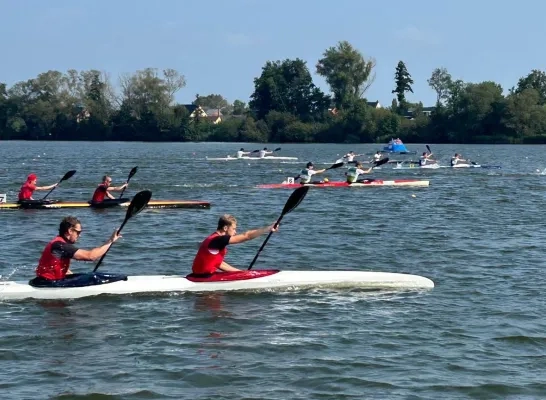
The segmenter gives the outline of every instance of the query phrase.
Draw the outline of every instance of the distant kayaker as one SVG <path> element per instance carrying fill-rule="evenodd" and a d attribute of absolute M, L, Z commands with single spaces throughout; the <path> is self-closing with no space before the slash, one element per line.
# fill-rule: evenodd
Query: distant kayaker
<path fill-rule="evenodd" d="M 302 184 L 313 183 L 322 183 L 320 182 L 312 182 L 312 176 L 316 174 L 320 174 L 326 171 L 326 169 L 314 170 L 314 165 L 311 161 L 306 164 L 306 168 L 301 171 L 298 177 L 300 179 L 300 183 Z"/>
<path fill-rule="evenodd" d="M 420 166 L 424 166 L 428 164 L 434 164 L 437 162 L 431 158 L 434 155 L 431 153 L 423 152 L 423 153 L 419 160 L 419 164 Z"/>
<path fill-rule="evenodd" d="M 63 280 L 68 275 L 72 274 L 69 268 L 71 259 L 82 261 L 93 261 L 103 256 L 112 244 L 122 236 L 117 234 L 117 228 L 113 233 L 107 242 L 101 246 L 90 250 L 79 249 L 74 245 L 82 233 L 82 227 L 80 222 L 76 217 L 68 216 L 60 222 L 58 235 L 46 245 L 43 251 L 36 270 L 36 277 L 28 283 L 32 285 L 37 286 L 63 286 Z"/>
<path fill-rule="evenodd" d="M 112 180 L 111 176 L 105 175 L 102 179 L 102 183 L 98 185 L 93 195 L 91 202 L 94 203 L 99 203 L 104 201 L 106 197 L 112 200 L 116 198 L 110 194 L 110 191 L 120 191 L 127 187 L 128 187 L 128 182 L 118 187 L 110 187 Z"/>
<path fill-rule="evenodd" d="M 460 162 L 467 164 L 468 160 L 463 159 L 461 154 L 456 153 L 455 154 L 451 159 L 451 166 L 455 166 L 456 165 Z"/>
<path fill-rule="evenodd" d="M 266 146 L 264 149 L 259 151 L 259 158 L 263 158 L 268 154 L 272 154 L 273 152 L 274 151 L 269 151 Z"/>
<path fill-rule="evenodd" d="M 382 156 L 381 152 L 379 151 L 378 151 L 374 154 L 374 160 L 372 160 L 376 162 L 380 160 L 381 160 Z"/>
<path fill-rule="evenodd" d="M 239 271 L 240 269 L 234 267 L 224 261 L 227 251 L 227 246 L 245 242 L 259 237 L 270 232 L 276 232 L 278 228 L 274 228 L 274 224 L 258 229 L 247 231 L 241 234 L 236 234 L 237 224 L 237 220 L 232 216 L 227 214 L 220 217 L 218 223 L 216 231 L 205 239 L 200 245 L 199 249 L 194 259 L 192 267 L 192 273 L 197 276 L 210 276 L 219 270 L 224 271 Z"/>
<path fill-rule="evenodd" d="M 37 191 L 44 190 L 49 190 L 55 188 L 59 183 L 52 184 L 54 185 L 44 186 L 40 187 L 36 186 L 37 182 L 37 175 L 32 173 L 28 175 L 26 182 L 21 186 L 18 198 L 19 201 L 28 200 L 34 200 L 32 197 L 34 191 L 39 190 Z"/>
<path fill-rule="evenodd" d="M 361 162 L 357 162 L 355 166 L 348 168 L 347 173 L 346 171 L 347 183 L 349 184 L 353 183 L 358 182 L 358 176 L 362 174 L 367 174 L 371 172 L 372 171 L 372 167 L 366 170 L 363 170 L 362 167 L 363 167 Z"/>
<path fill-rule="evenodd" d="M 237 158 L 241 158 L 246 155 L 250 154 L 250 152 L 244 150 L 244 148 L 242 148 L 238 151 L 237 152 L 236 158 L 237 156 Z"/>
<path fill-rule="evenodd" d="M 355 156 L 356 158 L 356 153 L 355 155 L 354 151 L 351 151 L 342 157 L 347 159 L 347 162 L 353 162 L 354 158 Z"/>

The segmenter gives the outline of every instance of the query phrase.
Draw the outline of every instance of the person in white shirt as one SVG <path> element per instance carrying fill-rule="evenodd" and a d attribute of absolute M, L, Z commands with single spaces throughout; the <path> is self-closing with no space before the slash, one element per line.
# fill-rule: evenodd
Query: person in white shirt
<path fill-rule="evenodd" d="M 251 154 L 250 153 L 249 151 L 245 151 L 244 148 L 242 148 L 238 151 L 237 152 L 237 158 L 241 158 L 245 155 Z"/>
<path fill-rule="evenodd" d="M 424 152 L 423 153 L 419 160 L 419 164 L 420 166 L 424 166 L 428 164 L 435 164 L 436 162 L 436 160 L 432 159 L 431 158 L 433 154 L 432 153 L 428 153 Z"/>
<path fill-rule="evenodd" d="M 326 169 L 314 170 L 314 165 L 311 161 L 306 164 L 306 168 L 301 171 L 299 176 L 300 182 L 301 184 L 314 183 L 321 183 L 319 182 L 312 182 L 311 180 L 313 175 L 322 173 L 326 171 Z"/>
<path fill-rule="evenodd" d="M 376 162 L 380 160 L 381 160 L 382 156 L 381 152 L 379 151 L 378 151 L 374 154 L 373 158 L 374 156 L 374 161 Z"/>
<path fill-rule="evenodd" d="M 351 151 L 342 157 L 347 159 L 347 162 L 353 162 L 354 158 L 355 156 L 356 158 L 356 153 L 355 155 L 354 151 Z"/>
<path fill-rule="evenodd" d="M 264 158 L 267 154 L 271 154 L 274 152 L 272 151 L 268 151 L 267 147 L 263 148 L 265 149 L 259 151 L 259 158 Z"/>
<path fill-rule="evenodd" d="M 468 160 L 463 159 L 461 154 L 456 153 L 455 154 L 451 159 L 451 166 L 455 166 L 456 165 L 460 162 L 467 164 L 468 162 Z"/>
<path fill-rule="evenodd" d="M 347 183 L 349 184 L 353 183 L 358 182 L 358 176 L 362 174 L 367 174 L 371 172 L 372 171 L 372 167 L 366 170 L 364 170 L 363 171 L 361 162 L 357 162 L 355 166 L 349 168 L 347 172 L 346 173 L 347 179 Z"/>

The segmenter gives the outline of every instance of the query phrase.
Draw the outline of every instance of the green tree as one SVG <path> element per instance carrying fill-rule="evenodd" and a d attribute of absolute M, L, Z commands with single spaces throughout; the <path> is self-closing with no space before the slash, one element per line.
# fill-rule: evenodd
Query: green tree
<path fill-rule="evenodd" d="M 258 119 L 263 119 L 270 111 L 288 112 L 303 120 L 312 120 L 321 116 L 328 107 L 330 100 L 322 91 L 313 84 L 311 75 L 304 61 L 300 59 L 291 60 L 287 60 L 274 62 L 268 61 L 262 69 L 260 77 L 254 79 L 255 90 L 251 96 L 249 107 L 255 114 Z"/>
<path fill-rule="evenodd" d="M 437 96 L 436 104 L 438 108 L 442 105 L 442 101 L 446 101 L 449 95 L 450 88 L 452 84 L 452 77 L 448 72 L 446 68 L 436 68 L 432 73 L 431 77 L 427 81 L 430 87 L 436 92 Z"/>
<path fill-rule="evenodd" d="M 373 58 L 366 59 L 361 52 L 356 49 L 347 41 L 341 41 L 334 47 L 330 47 L 323 53 L 323 57 L 318 62 L 316 66 L 317 73 L 325 78 L 334 96 L 335 105 L 339 109 L 347 108 L 358 99 L 362 98 L 364 94 L 374 81 L 375 77 L 373 70 L 376 64 Z"/>
<path fill-rule="evenodd" d="M 233 108 L 232 113 L 234 115 L 244 115 L 247 111 L 246 103 L 240 100 L 235 100 L 233 104 Z"/>
<path fill-rule="evenodd" d="M 399 111 L 401 114 L 407 110 L 407 102 L 405 97 L 405 93 L 409 91 L 409 92 L 413 93 L 411 85 L 414 83 L 412 78 L 408 71 L 404 62 L 399 60 L 395 73 L 395 89 L 392 90 L 392 93 L 396 93 L 397 98 L 399 106 Z"/>
<path fill-rule="evenodd" d="M 193 102 L 193 104 L 198 105 L 205 109 L 214 109 L 221 110 L 226 108 L 230 106 L 229 102 L 222 96 L 218 94 L 212 94 L 205 96 L 201 96 L 197 93 L 196 98 Z"/>
<path fill-rule="evenodd" d="M 517 94 L 521 93 L 527 89 L 534 89 L 538 92 L 540 100 L 539 100 L 542 105 L 546 104 L 546 72 L 539 70 L 533 70 L 528 75 L 519 79 L 515 92 Z"/>

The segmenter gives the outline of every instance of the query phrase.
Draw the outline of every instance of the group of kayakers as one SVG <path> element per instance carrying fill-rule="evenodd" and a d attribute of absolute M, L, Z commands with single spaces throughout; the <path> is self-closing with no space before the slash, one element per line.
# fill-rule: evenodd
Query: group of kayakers
<path fill-rule="evenodd" d="M 431 152 L 423 152 L 419 160 L 419 166 L 431 165 L 438 164 L 438 161 L 433 157 L 433 153 Z M 461 154 L 455 152 L 454 156 L 452 156 L 450 160 L 450 164 L 452 167 L 457 165 L 464 164 L 468 164 L 470 160 L 463 159 Z"/>
<path fill-rule="evenodd" d="M 263 149 L 258 151 L 247 151 L 243 148 L 240 149 L 236 154 L 236 158 L 241 158 L 244 156 L 249 155 L 253 153 L 258 153 L 258 157 L 256 158 L 263 158 L 267 155 L 273 153 L 273 151 L 268 150 L 267 146 Z"/>
<path fill-rule="evenodd" d="M 102 202 L 107 198 L 112 200 L 116 198 L 109 192 L 114 191 L 120 191 L 129 186 L 127 182 L 118 187 L 111 187 L 112 178 L 108 175 L 104 175 L 101 182 L 97 187 L 92 197 L 91 202 L 94 204 Z M 32 200 L 34 191 L 50 190 L 58 186 L 58 183 L 47 186 L 37 186 L 37 174 L 32 173 L 27 176 L 27 180 L 21 187 L 18 196 L 18 201 L 21 202 Z"/>

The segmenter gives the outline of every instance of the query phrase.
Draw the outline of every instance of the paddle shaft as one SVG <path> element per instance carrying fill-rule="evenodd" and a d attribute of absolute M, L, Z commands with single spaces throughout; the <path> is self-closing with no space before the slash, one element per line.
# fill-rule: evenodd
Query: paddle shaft
<path fill-rule="evenodd" d="M 63 181 L 68 179 L 73 176 L 76 172 L 75 170 L 71 170 L 66 173 L 57 184 L 57 185 L 50 190 L 41 200 L 45 200 L 59 184 Z"/>

